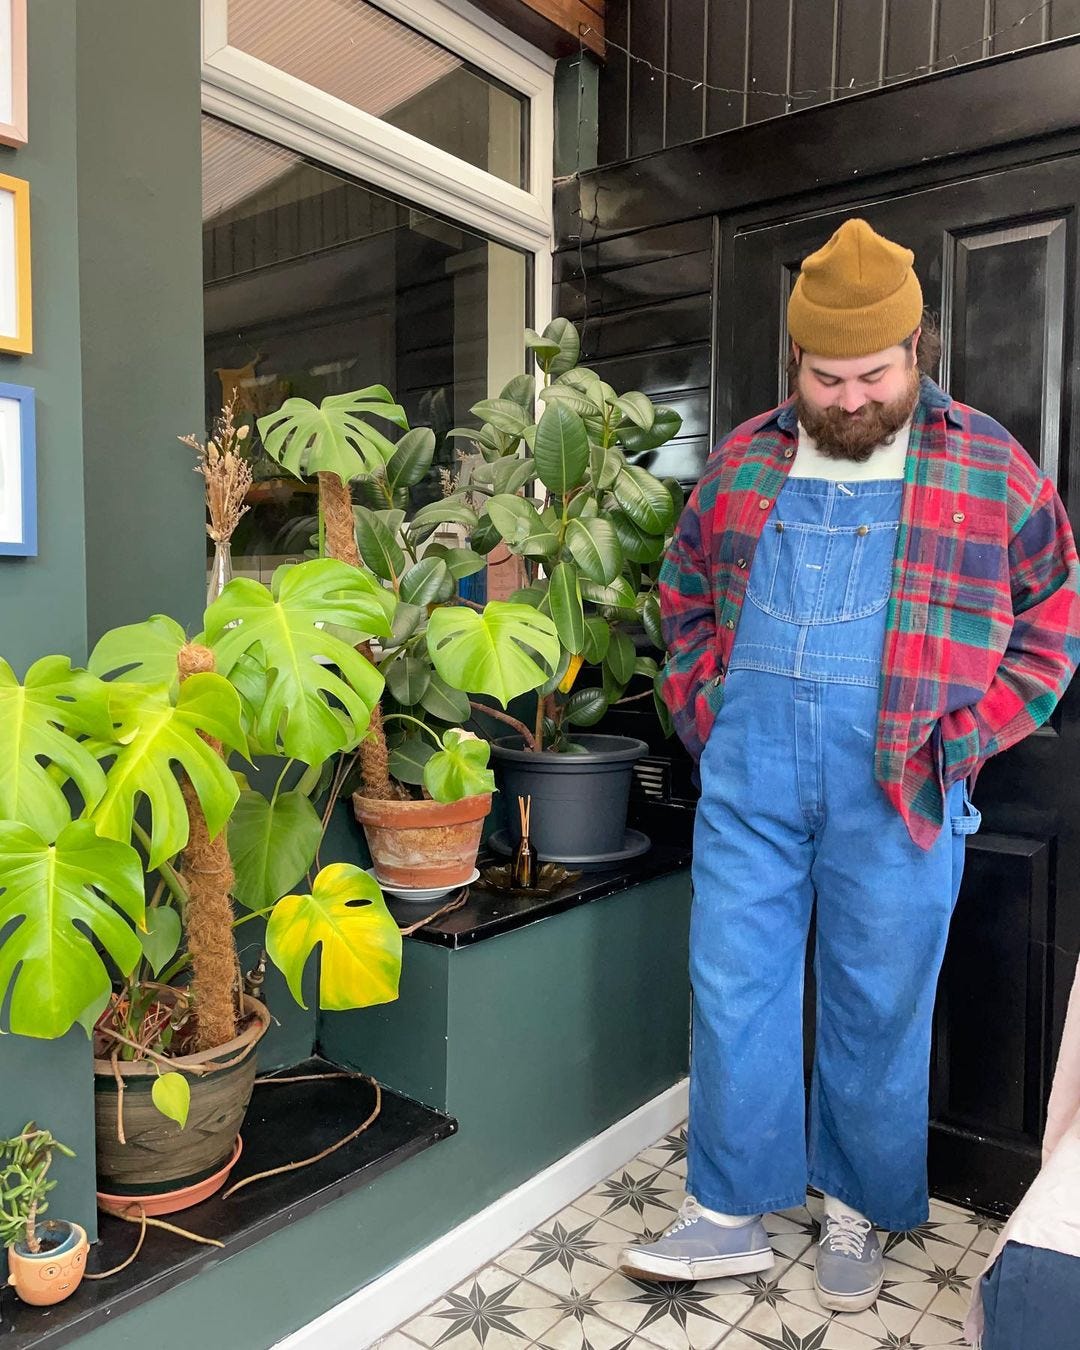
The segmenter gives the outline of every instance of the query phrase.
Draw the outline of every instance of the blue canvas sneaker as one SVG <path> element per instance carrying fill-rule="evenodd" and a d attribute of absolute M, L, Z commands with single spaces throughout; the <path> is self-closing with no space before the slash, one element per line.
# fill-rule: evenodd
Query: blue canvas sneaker
<path fill-rule="evenodd" d="M 837 1217 L 827 1214 L 823 1220 L 815 1266 L 815 1288 L 819 1302 L 825 1309 L 851 1313 L 868 1309 L 875 1301 L 882 1285 L 884 1269 L 883 1255 L 879 1241 L 869 1220 L 847 1216 Z"/>
<path fill-rule="evenodd" d="M 693 1197 L 687 1197 L 676 1220 L 662 1237 L 653 1242 L 631 1246 L 620 1253 L 619 1266 L 624 1273 L 646 1279 L 691 1281 L 764 1271 L 773 1267 L 774 1255 L 760 1218 L 751 1218 L 737 1226 L 719 1225 L 706 1217 Z"/>

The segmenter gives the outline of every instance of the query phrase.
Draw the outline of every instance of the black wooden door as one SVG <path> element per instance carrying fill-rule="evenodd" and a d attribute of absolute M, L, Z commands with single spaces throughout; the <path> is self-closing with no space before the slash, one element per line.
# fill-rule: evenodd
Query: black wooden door
<path fill-rule="evenodd" d="M 944 346 L 940 380 L 954 396 L 995 416 L 1009 428 L 1058 486 L 1076 529 L 1080 524 L 1080 420 L 1076 371 L 1080 155 L 973 175 L 947 185 L 885 193 L 771 221 L 728 219 L 722 223 L 718 347 L 720 431 L 776 403 L 785 391 L 787 351 L 783 308 L 799 264 L 848 215 L 861 214 L 878 230 L 914 249 L 928 305 L 940 314 Z M 1080 941 L 1080 679 L 1045 729 L 987 766 L 977 784 L 976 803 L 984 814 L 983 831 L 969 843 L 966 875 L 939 992 L 931 1092 L 931 1182 L 934 1193 L 992 1210 L 1014 1205 L 1037 1168 L 1049 1081 Z"/>

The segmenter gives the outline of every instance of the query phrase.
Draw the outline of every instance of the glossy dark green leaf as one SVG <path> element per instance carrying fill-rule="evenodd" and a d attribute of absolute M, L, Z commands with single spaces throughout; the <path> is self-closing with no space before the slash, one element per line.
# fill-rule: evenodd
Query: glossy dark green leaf
<path fill-rule="evenodd" d="M 471 714 L 470 703 L 467 694 L 448 685 L 436 672 L 432 672 L 430 681 L 421 700 L 422 705 L 429 714 L 441 721 L 459 724 L 467 721 Z"/>
<path fill-rule="evenodd" d="M 493 399 L 474 404 L 471 410 L 473 414 L 496 429 L 512 436 L 520 436 L 532 418 L 520 404 L 510 399 Z"/>
<path fill-rule="evenodd" d="M 398 441 L 394 453 L 385 468 L 386 480 L 392 491 L 417 485 L 423 481 L 430 470 L 436 446 L 435 434 L 430 428 L 420 427 L 409 431 Z"/>
<path fill-rule="evenodd" d="M 378 576 L 386 580 L 393 580 L 400 576 L 405 566 L 404 554 L 388 526 L 374 511 L 358 505 L 354 510 L 357 542 L 363 562 Z"/>
<path fill-rule="evenodd" d="M 401 656 L 392 661 L 384 670 L 384 674 L 387 688 L 395 700 L 404 707 L 412 707 L 419 703 L 427 690 L 431 673 L 430 668 L 426 662 L 416 657 L 408 656 Z"/>
<path fill-rule="evenodd" d="M 566 318 L 556 318 L 545 327 L 543 337 L 558 344 L 559 353 L 547 368 L 547 373 L 554 379 L 567 372 L 576 366 L 580 355 L 580 337 L 574 325 Z"/>
<path fill-rule="evenodd" d="M 512 378 L 503 389 L 500 394 L 500 401 L 510 401 L 518 404 L 530 419 L 535 405 L 537 387 L 535 378 L 527 374 L 522 374 Z"/>
<path fill-rule="evenodd" d="M 660 447 L 668 442 L 677 435 L 682 425 L 682 417 L 673 409 L 659 406 L 655 408 L 655 417 L 651 426 L 646 430 L 635 424 L 624 424 L 617 429 L 616 434 L 627 456 L 632 457 Z"/>
<path fill-rule="evenodd" d="M 436 751 L 436 747 L 430 738 L 418 732 L 414 735 L 410 735 L 390 752 L 389 769 L 392 776 L 400 782 L 412 785 L 419 785 L 423 783 L 425 765 Z"/>
<path fill-rule="evenodd" d="M 633 676 L 636 658 L 634 643 L 628 634 L 616 629 L 612 634 L 610 644 L 605 659 L 605 664 L 619 684 L 625 686 Z"/>
<path fill-rule="evenodd" d="M 478 520 L 477 514 L 461 496 L 455 496 L 430 503 L 417 512 L 407 527 L 415 540 L 424 537 L 441 524 L 453 523 L 463 525 L 469 529 L 475 528 Z"/>
<path fill-rule="evenodd" d="M 664 645 L 661 624 L 661 615 L 659 599 L 655 593 L 651 593 L 645 597 L 642 607 L 642 619 L 646 633 L 653 646 L 663 651 Z"/>
<path fill-rule="evenodd" d="M 595 583 L 606 585 L 614 581 L 621 571 L 623 560 L 623 554 L 618 535 L 612 524 L 601 518 L 589 519 L 573 519 L 568 524 L 565 538 L 567 548 L 584 577 Z"/>
<path fill-rule="evenodd" d="M 409 569 L 401 579 L 400 596 L 405 603 L 421 606 L 447 599 L 453 592 L 453 580 L 444 559 L 436 556 L 423 558 Z"/>
<path fill-rule="evenodd" d="M 593 726 L 602 719 L 608 708 L 608 700 L 602 688 L 591 687 L 577 690 L 567 700 L 564 713 L 565 719 L 574 725 L 585 727 Z"/>
<path fill-rule="evenodd" d="M 637 563 L 646 563 L 658 561 L 663 555 L 665 544 L 665 536 L 648 532 L 635 523 L 625 511 L 614 509 L 608 512 L 607 517 L 618 538 L 623 556 L 630 561 Z"/>
<path fill-rule="evenodd" d="M 586 640 L 585 622 L 578 576 L 573 567 L 566 563 L 559 563 L 552 571 L 548 589 L 550 611 L 562 645 L 573 654 L 582 653 Z"/>
<path fill-rule="evenodd" d="M 598 664 L 602 662 L 608 651 L 612 631 L 609 622 L 600 615 L 591 615 L 586 618 L 586 640 L 583 652 L 586 661 L 591 664 Z"/>
<path fill-rule="evenodd" d="M 617 446 L 605 446 L 593 443 L 590 447 L 590 476 L 597 491 L 605 491 L 611 489 L 619 475 L 625 467 L 625 458 Z"/>
<path fill-rule="evenodd" d="M 589 465 L 589 449 L 587 432 L 581 418 L 569 408 L 557 403 L 547 405 L 537 425 L 534 453 L 536 471 L 542 482 L 555 493 L 563 495 L 579 485 Z"/>
<path fill-rule="evenodd" d="M 662 483 L 645 470 L 632 465 L 624 468 L 615 481 L 611 490 L 617 502 L 635 524 L 650 534 L 663 535 L 674 522 L 674 504 L 669 493 Z"/>
<path fill-rule="evenodd" d="M 640 392 L 634 391 L 625 394 L 616 400 L 615 406 L 637 427 L 646 432 L 650 431 L 655 422 L 656 410 L 650 399 Z"/>

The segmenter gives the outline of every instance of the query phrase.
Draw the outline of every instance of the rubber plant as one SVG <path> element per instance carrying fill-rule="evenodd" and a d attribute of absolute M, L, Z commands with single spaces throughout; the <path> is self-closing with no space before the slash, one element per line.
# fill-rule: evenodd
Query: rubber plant
<path fill-rule="evenodd" d="M 8 1030 L 31 1037 L 58 1038 L 79 1022 L 89 1031 L 121 1001 L 128 1010 L 147 988 L 181 983 L 186 1025 L 167 1017 L 152 1045 L 119 1032 L 123 1058 L 149 1052 L 161 1066 L 154 1101 L 181 1123 L 186 1110 L 185 1086 L 167 1068 L 169 1055 L 214 1048 L 236 1035 L 240 980 L 233 926 L 261 914 L 267 918 L 266 948 L 301 1003 L 303 968 L 319 946 L 319 1005 L 338 1010 L 396 998 L 402 941 L 374 879 L 355 865 L 314 862 L 330 808 L 320 817 L 311 798 L 335 786 L 364 736 L 383 689 L 383 677 L 355 646 L 390 633 L 395 599 L 365 571 L 330 558 L 277 569 L 269 589 L 247 579 L 232 580 L 205 613 L 203 632 L 193 640 L 167 615 L 112 630 L 100 639 L 85 670 L 56 654 L 36 660 L 22 680 L 0 659 L 0 1004 L 8 999 Z M 272 793 L 256 792 L 240 772 L 246 760 L 273 755 L 283 765 Z M 247 911 L 235 919 L 232 898 Z"/>
<path fill-rule="evenodd" d="M 471 532 L 480 520 L 466 493 L 452 493 L 407 517 L 411 489 L 429 476 L 436 446 L 435 434 L 428 428 L 409 429 L 403 410 L 384 386 L 373 386 L 351 393 L 326 397 L 319 406 L 295 397 L 257 423 L 264 451 L 295 475 L 318 480 L 321 551 L 362 569 L 396 601 L 392 629 L 379 638 L 377 655 L 366 647 L 386 681 L 386 692 L 359 750 L 359 797 L 392 801 L 422 794 L 442 803 L 493 790 L 487 747 L 461 731 L 483 697 L 502 706 L 547 684 L 559 663 L 560 645 L 555 620 L 531 603 L 494 601 L 482 606 L 459 597 L 459 581 L 486 568 L 485 554 L 468 547 L 449 547 L 430 539 L 437 527 L 449 524 Z M 394 442 L 370 423 L 372 416 L 404 431 Z M 484 710 L 518 727 L 516 718 L 485 705 Z"/>
<path fill-rule="evenodd" d="M 450 434 L 473 443 L 482 459 L 469 481 L 480 508 L 469 539 L 472 553 L 484 555 L 501 541 L 522 560 L 528 583 L 512 598 L 553 619 L 559 643 L 554 675 L 541 689 L 534 732 L 523 737 L 527 748 L 573 749 L 567 728 L 594 726 L 613 704 L 650 693 L 626 694 L 634 676 L 649 679 L 658 715 L 669 730 L 668 712 L 660 698 L 656 657 L 639 654 L 633 637 L 643 629 L 652 647 L 663 652 L 657 585 L 658 565 L 684 501 L 678 482 L 654 477 L 641 463 L 680 432 L 680 414 L 635 391 L 620 394 L 590 368 L 579 366 L 580 338 L 570 321 L 556 318 L 541 334 L 528 330 L 524 339 L 542 374 L 539 420 L 535 419 L 535 386 L 531 376 L 516 377 L 494 398 L 475 404 L 471 411 L 481 424 L 479 429 L 458 428 Z"/>

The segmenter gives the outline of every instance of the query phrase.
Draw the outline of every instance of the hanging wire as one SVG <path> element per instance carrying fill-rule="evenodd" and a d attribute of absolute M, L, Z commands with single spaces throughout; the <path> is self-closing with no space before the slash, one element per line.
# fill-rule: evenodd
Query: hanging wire
<path fill-rule="evenodd" d="M 591 34 L 603 40 L 606 47 L 622 53 L 629 61 L 642 66 L 657 75 L 689 85 L 694 91 L 701 90 L 728 95 L 746 96 L 750 94 L 785 100 L 788 106 L 796 100 L 844 95 L 882 87 L 879 79 L 857 82 L 854 78 L 846 85 L 827 85 L 820 88 L 794 91 L 779 91 L 763 89 L 752 83 L 748 89 L 717 85 L 705 80 L 699 80 L 657 65 L 601 33 L 590 25 L 579 25 L 579 37 L 582 43 Z M 889 75 L 888 80 L 892 83 L 939 71 L 950 65 L 960 66 L 960 57 L 977 47 L 985 51 L 994 40 L 1010 33 L 1049 10 L 1054 0 L 1044 0 L 1039 5 L 1012 22 L 962 46 L 930 63 L 920 65 L 903 72 Z"/>

